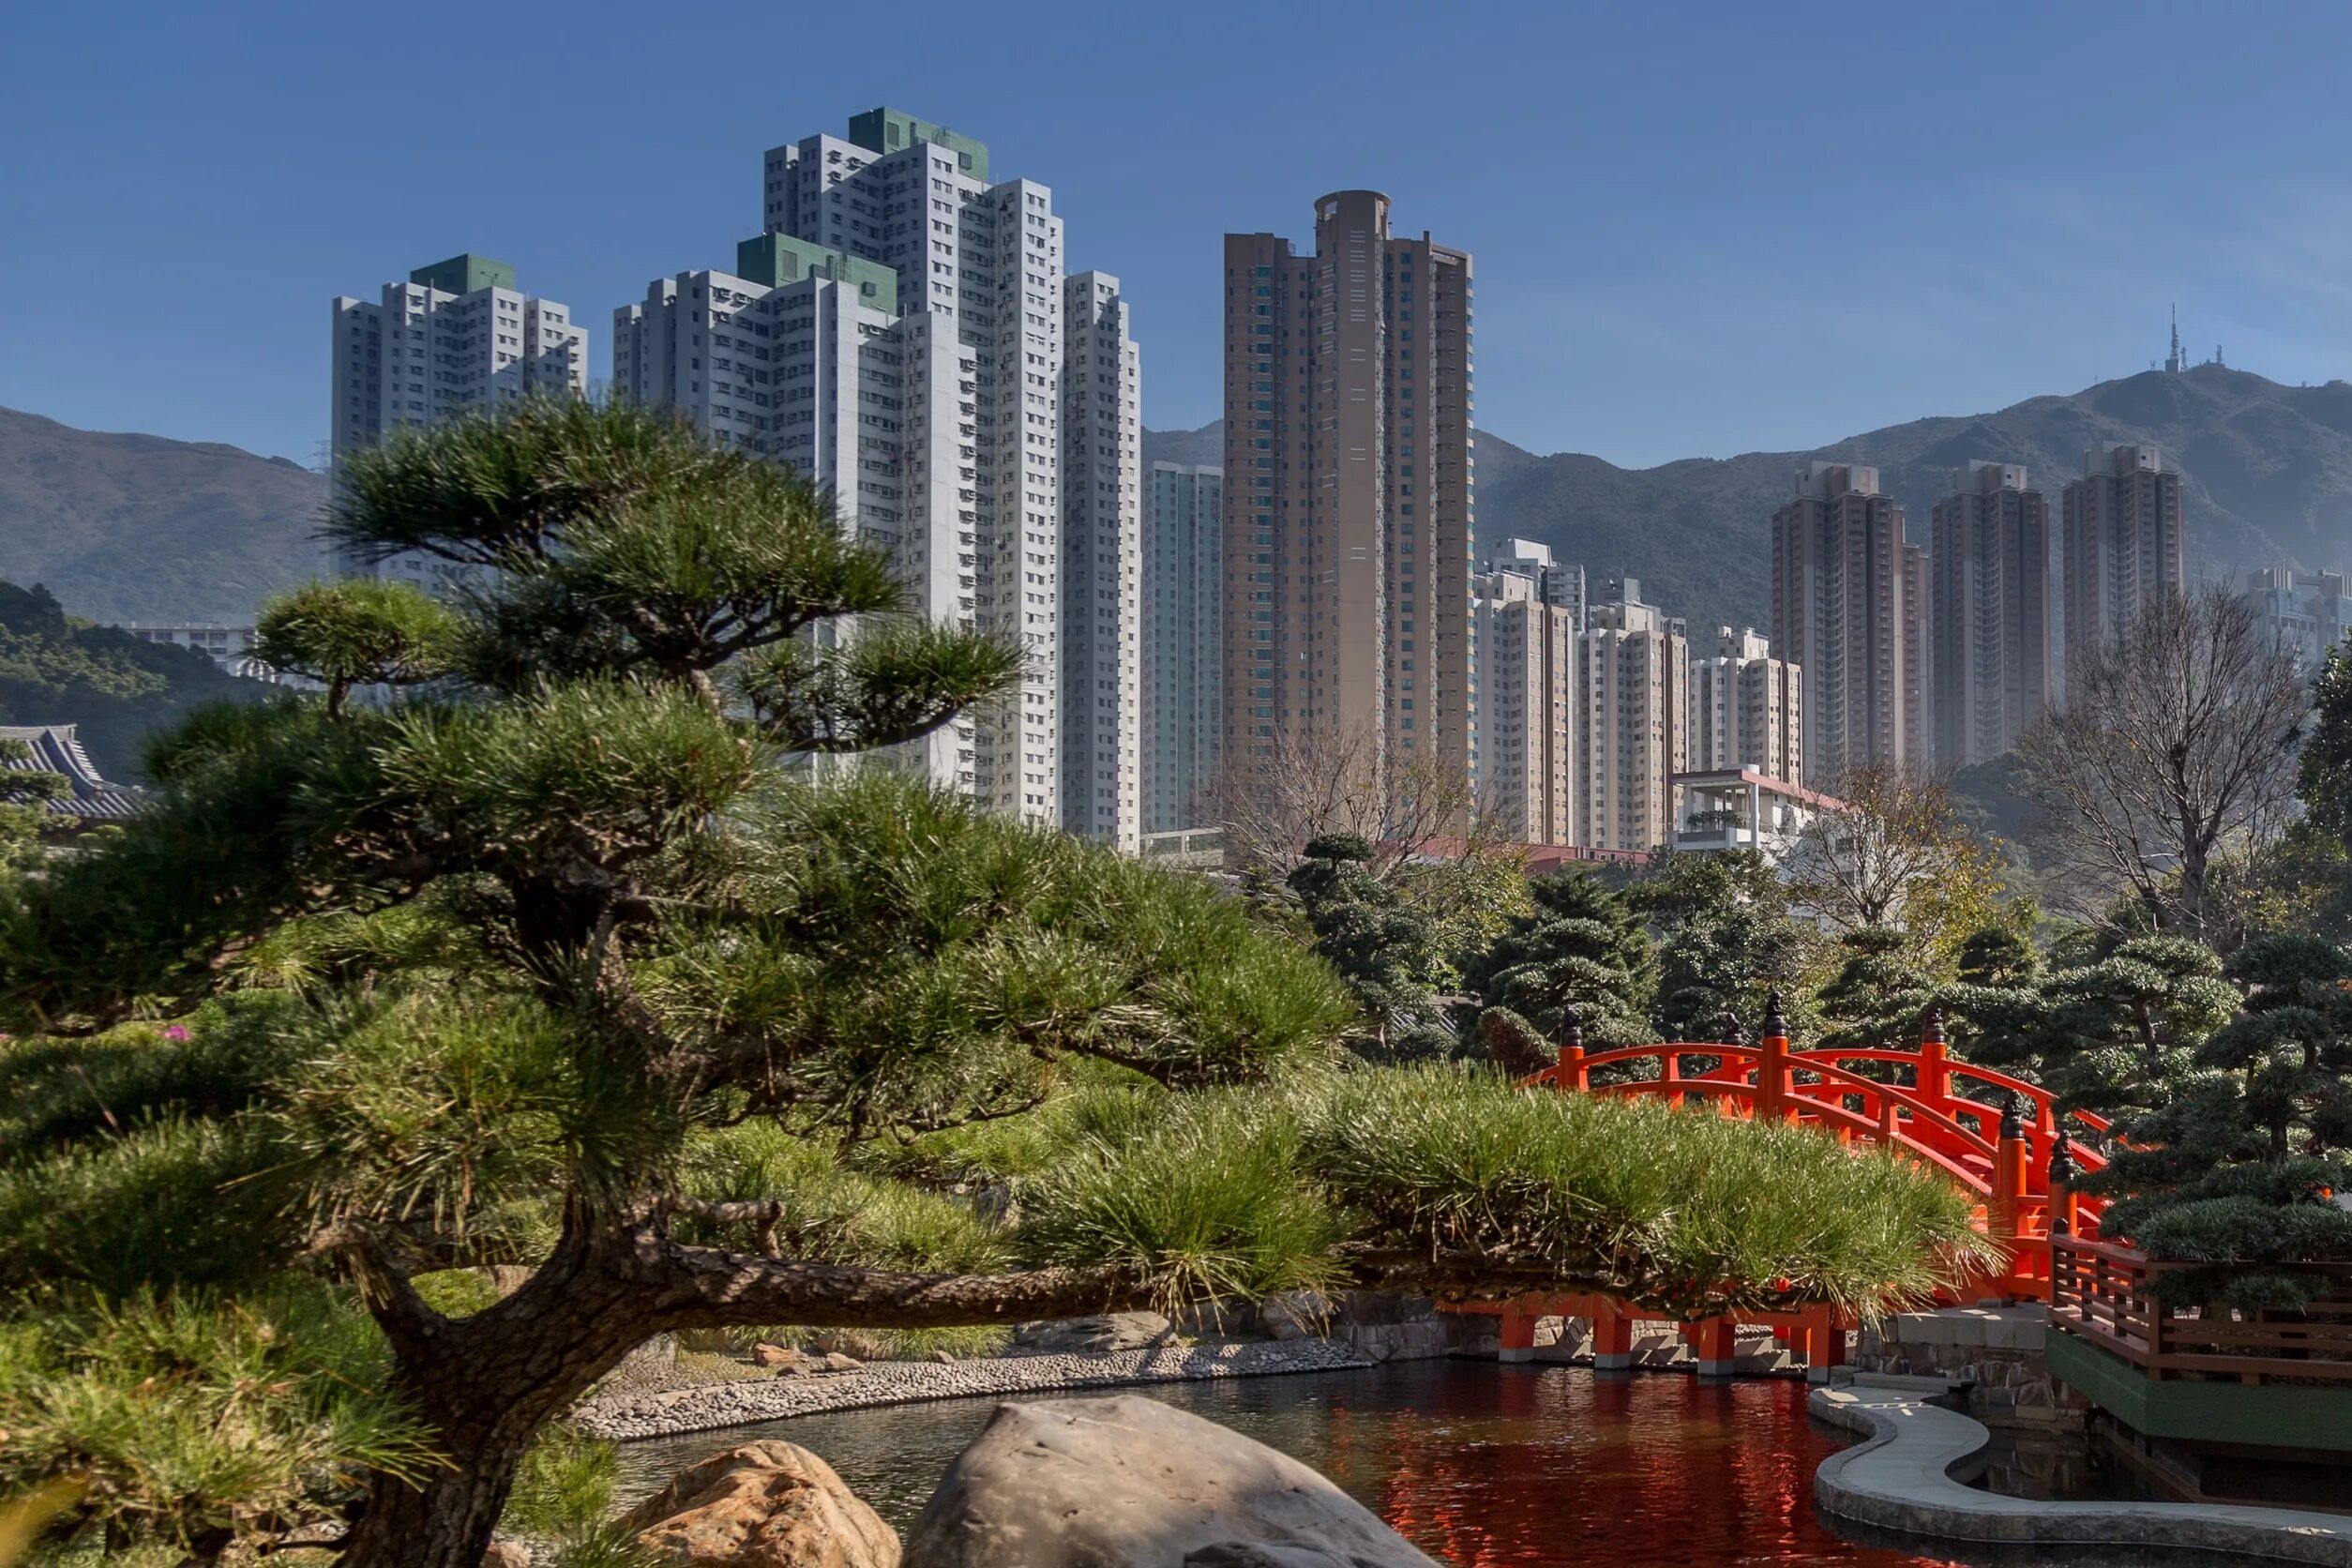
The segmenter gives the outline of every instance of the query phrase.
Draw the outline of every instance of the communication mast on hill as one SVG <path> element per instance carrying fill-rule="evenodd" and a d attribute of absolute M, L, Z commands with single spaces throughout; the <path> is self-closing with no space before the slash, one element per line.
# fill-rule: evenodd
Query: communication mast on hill
<path fill-rule="evenodd" d="M 2169 373 L 2181 373 L 2188 368 L 2178 327 L 2177 304 L 2172 309 L 2170 341 L 2170 352 L 2163 369 Z"/>

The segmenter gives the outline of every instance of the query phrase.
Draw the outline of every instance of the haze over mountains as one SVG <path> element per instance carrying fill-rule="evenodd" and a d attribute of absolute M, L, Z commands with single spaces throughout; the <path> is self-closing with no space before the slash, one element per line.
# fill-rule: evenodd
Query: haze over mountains
<path fill-rule="evenodd" d="M 2352 383 L 2290 387 L 2249 372 L 2208 365 L 2177 375 L 2151 371 L 1981 415 L 1927 418 L 1867 432 L 1811 450 L 1686 460 L 1634 471 L 1576 452 L 1540 457 L 1482 427 L 1477 435 L 1477 526 L 1482 540 L 1517 535 L 1549 544 L 1561 561 L 1583 564 L 1594 579 L 1628 571 L 1642 582 L 1643 596 L 1702 631 L 1720 624 L 1769 626 L 1770 515 L 1788 494 L 1793 475 L 1816 458 L 1879 467 L 1882 489 L 1905 504 L 1909 538 L 1928 543 L 1931 505 L 1948 492 L 1950 472 L 1972 460 L 2022 462 L 2057 514 L 2060 486 L 2079 473 L 2086 449 L 2120 441 L 2157 444 L 2184 475 L 2192 574 L 2278 564 L 2333 567 L 2352 562 Z M 1146 431 L 1146 460 L 1221 461 L 1221 426 L 1192 431 Z"/>
<path fill-rule="evenodd" d="M 2290 387 L 2246 371 L 2207 365 L 2176 375 L 2151 371 L 1990 413 L 1915 420 L 1810 450 L 1687 460 L 1634 471 L 1579 453 L 1539 456 L 1485 429 L 1479 432 L 1478 523 L 1481 537 L 1531 536 L 1598 577 L 1632 572 L 1648 597 L 1702 630 L 1718 624 L 1766 626 L 1769 520 L 1798 470 L 1816 458 L 1878 466 L 1884 489 L 1907 505 L 1910 537 L 1925 543 L 1931 505 L 1945 492 L 1950 471 L 1973 460 L 2022 462 L 2053 504 L 2088 447 L 2124 441 L 2155 443 L 2185 475 L 2193 570 L 2237 572 L 2256 565 L 2352 565 L 2352 383 Z M 0 409 L 0 580 L 46 583 L 70 613 L 96 620 L 247 621 L 263 596 L 314 576 L 322 561 L 313 536 L 326 485 L 322 474 L 230 446 L 74 430 L 34 415 Z M 1146 430 L 1146 460 L 1221 461 L 1221 428 L 1214 423 L 1196 430 Z"/>

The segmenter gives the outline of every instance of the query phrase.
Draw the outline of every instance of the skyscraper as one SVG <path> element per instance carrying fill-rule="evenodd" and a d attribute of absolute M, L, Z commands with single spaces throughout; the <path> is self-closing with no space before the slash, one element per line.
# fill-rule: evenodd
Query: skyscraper
<path fill-rule="evenodd" d="M 1132 850 L 1141 846 L 1142 496 L 1138 354 L 1117 278 L 1092 271 L 1069 277 L 1064 284 L 1062 460 L 1063 535 L 1060 732 L 1061 819 L 1064 830 Z"/>
<path fill-rule="evenodd" d="M 1479 709 L 1482 772 L 1482 807 L 1494 832 L 1506 841 L 1544 845 L 1576 843 L 1576 761 L 1578 628 L 1576 612 L 1542 599 L 1543 579 L 1537 572 L 1496 568 L 1475 578 L 1480 664 Z"/>
<path fill-rule="evenodd" d="M 1817 461 L 1795 476 L 1792 498 L 1772 516 L 1772 646 L 1803 671 L 1804 764 L 1817 787 L 1833 789 L 1843 769 L 1866 764 L 1923 762 L 1923 673 L 1927 590 L 1925 553 L 1905 540 L 1904 508 L 1879 491 L 1877 469 Z"/>
<path fill-rule="evenodd" d="M 1687 770 L 1696 772 L 1746 768 L 1789 784 L 1803 784 L 1802 719 L 1802 670 L 1773 656 L 1769 641 L 1749 628 L 1722 627 L 1711 654 L 1693 656 L 1690 663 Z"/>
<path fill-rule="evenodd" d="M 2119 444 L 2086 452 L 2083 476 L 2063 486 L 2061 511 L 2065 644 L 2069 660 L 2116 636 L 2138 610 L 2186 588 L 2185 525 L 2180 475 L 2164 468 L 2160 449 L 2150 445 Z"/>
<path fill-rule="evenodd" d="M 1620 580 L 1617 598 L 1589 608 L 1580 642 L 1575 747 L 1578 821 L 1576 842 L 1591 848 L 1647 852 L 1673 842 L 1675 807 L 1672 776 L 1688 770 L 1689 653 L 1682 624 L 1639 599 L 1639 582 L 1628 577 Z"/>
<path fill-rule="evenodd" d="M 1204 797 L 1217 771 L 1220 744 L 1223 580 L 1223 471 L 1217 467 L 1161 462 L 1153 463 L 1142 565 L 1144 620 L 1142 674 L 1143 818 L 1145 833 L 1175 832 L 1203 824 Z"/>
<path fill-rule="evenodd" d="M 373 445 L 389 431 L 465 414 L 495 410 L 539 392 L 587 393 L 587 337 L 565 306 L 520 293 L 511 265 L 467 252 L 411 272 L 408 282 L 385 284 L 376 304 L 343 295 L 333 302 L 331 452 L 336 460 Z M 386 576 L 430 589 L 440 584 L 445 567 L 413 552 L 374 564 L 338 556 L 332 566 L 338 575 Z"/>
<path fill-rule="evenodd" d="M 998 632 L 1029 654 L 1019 689 L 922 742 L 929 773 L 1003 813 L 1051 825 L 1082 796 L 1085 831 L 1133 843 L 1138 814 L 1133 660 L 1120 656 L 1138 634 L 1141 483 L 1138 356 L 1115 279 L 1065 273 L 1063 223 L 1044 185 L 991 176 L 986 144 L 885 107 L 852 116 L 846 138 L 819 134 L 765 154 L 761 235 L 738 247 L 736 274 L 679 274 L 616 318 L 615 389 L 687 411 L 697 423 L 797 466 L 832 485 L 848 524 L 894 551 L 921 613 Z M 1065 756 L 1062 715 L 1072 654 L 1128 713 L 1103 728 L 1091 702 L 1075 753 Z M 1065 796 L 1064 773 L 1080 769 L 1079 797 Z M 1084 535 L 1075 557 L 1065 551 L 1073 526 Z"/>
<path fill-rule="evenodd" d="M 1952 474 L 1951 493 L 1933 506 L 1930 554 L 1933 694 L 1930 706 L 1937 761 L 1958 767 L 2003 755 L 2049 702 L 2052 691 L 2049 507 L 2020 465 L 1979 462 Z"/>
<path fill-rule="evenodd" d="M 1367 737 L 1386 759 L 1427 761 L 1474 781 L 1480 770 L 1470 580 L 1474 534 L 1471 445 L 1471 259 L 1466 251 L 1389 234 L 1387 197 L 1354 189 L 1329 194 L 1316 203 L 1315 254 L 1298 257 L 1278 235 L 1228 234 L 1225 244 L 1225 554 L 1224 760 L 1229 768 L 1273 757 L 1280 734 Z"/>

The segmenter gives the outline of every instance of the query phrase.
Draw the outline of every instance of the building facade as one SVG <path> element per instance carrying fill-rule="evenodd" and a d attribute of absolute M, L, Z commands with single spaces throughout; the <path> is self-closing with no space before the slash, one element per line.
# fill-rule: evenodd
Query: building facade
<path fill-rule="evenodd" d="M 1534 573 L 1494 569 L 1475 579 L 1478 622 L 1480 731 L 1483 775 L 1480 807 L 1491 830 L 1507 842 L 1563 846 L 1576 843 L 1576 767 L 1578 628 L 1574 612 L 1542 599 L 1542 578 Z"/>
<path fill-rule="evenodd" d="M 1588 608 L 1586 627 L 1579 639 L 1575 749 L 1577 824 L 1576 843 L 1596 850 L 1648 852 L 1670 843 L 1677 821 L 1672 776 L 1688 770 L 1689 649 L 1681 623 L 1640 600 L 1638 581 L 1624 578 L 1619 585 L 1620 597 Z"/>
<path fill-rule="evenodd" d="M 1750 628 L 1719 628 L 1712 653 L 1695 653 L 1690 662 L 1687 765 L 1694 773 L 1747 770 L 1795 786 L 1804 781 L 1802 671 L 1799 666 L 1772 656 L 1770 641 Z"/>
<path fill-rule="evenodd" d="M 1506 537 L 1497 542 L 1487 553 L 1484 571 L 1514 571 L 1533 580 L 1536 603 L 1570 611 L 1581 631 L 1586 605 L 1587 580 L 1584 566 L 1556 563 L 1550 547 L 1519 537 Z"/>
<path fill-rule="evenodd" d="M 2185 521 L 2180 475 L 2165 468 L 2160 448 L 2148 445 L 2121 444 L 2086 451 L 2083 476 L 2063 486 L 2061 500 L 2063 603 L 2066 654 L 2070 660 L 2117 636 L 2141 608 L 2186 590 Z"/>
<path fill-rule="evenodd" d="M 1184 833 L 1201 824 L 1209 814 L 1206 798 L 1218 772 L 1222 735 L 1223 471 L 1217 467 L 1161 462 L 1152 466 L 1142 562 L 1143 600 L 1142 693 L 1143 812 L 1146 834 Z"/>
<path fill-rule="evenodd" d="M 534 393 L 585 395 L 588 388 L 588 338 L 564 305 L 520 293 L 511 265 L 467 252 L 411 272 L 408 282 L 384 284 L 376 302 L 342 295 L 333 301 L 331 452 L 336 462 L 400 430 L 506 407 Z M 445 566 L 414 551 L 373 562 L 337 552 L 329 565 L 335 575 L 383 577 L 434 590 L 445 584 Z"/>
<path fill-rule="evenodd" d="M 1314 254 L 1303 256 L 1274 234 L 1227 234 L 1225 242 L 1225 573 L 1222 753 L 1229 768 L 1273 757 L 1283 735 L 1369 736 L 1383 758 L 1428 761 L 1477 783 L 1479 756 L 1470 577 L 1473 550 L 1471 260 L 1467 251 L 1391 234 L 1386 196 L 1350 189 L 1317 201 Z"/>
<path fill-rule="evenodd" d="M 918 745 L 927 772 L 995 810 L 1048 826 L 1082 805 L 1073 828 L 1134 848 L 1139 839 L 1140 358 L 1115 278 L 1065 272 L 1063 225 L 1044 185 L 992 176 L 985 143 L 885 107 L 852 117 L 846 137 L 814 135 L 764 155 L 761 234 L 739 246 L 734 274 L 688 273 L 653 284 L 645 303 L 616 314 L 615 392 L 683 410 L 699 425 L 792 464 L 832 487 L 846 525 L 892 550 L 920 614 L 993 632 L 1027 650 L 1023 677 L 1009 699 L 966 715 Z M 1107 727 L 1092 701 L 1066 741 L 1063 717 L 1073 656 L 1114 707 Z"/>
<path fill-rule="evenodd" d="M 1061 822 L 1065 830 L 1133 851 L 1139 849 L 1142 831 L 1142 571 L 1143 496 L 1138 354 L 1117 278 L 1091 270 L 1069 277 L 1064 285 L 1062 460 L 1063 532 L 1060 733 Z"/>
<path fill-rule="evenodd" d="M 1952 474 L 1949 496 L 1933 506 L 1929 562 L 1932 692 L 1930 710 L 1937 761 L 1952 767 L 1978 763 L 2004 754 L 2048 704 L 2053 694 L 2050 508 L 2021 465 L 1980 462 Z"/>
<path fill-rule="evenodd" d="M 2268 644 L 2293 652 L 2299 671 L 2315 673 L 2332 649 L 2352 641 L 2352 577 L 2334 571 L 2305 572 L 2284 566 L 2249 571 L 2244 597 Z"/>
<path fill-rule="evenodd" d="M 1813 778 L 1832 781 L 1849 766 L 1924 762 L 1923 686 L 1928 589 L 1926 554 L 1905 539 L 1904 509 L 1879 491 L 1877 469 L 1817 461 L 1796 475 L 1791 498 L 1772 519 L 1772 645 L 1803 671 L 1803 761 Z"/>

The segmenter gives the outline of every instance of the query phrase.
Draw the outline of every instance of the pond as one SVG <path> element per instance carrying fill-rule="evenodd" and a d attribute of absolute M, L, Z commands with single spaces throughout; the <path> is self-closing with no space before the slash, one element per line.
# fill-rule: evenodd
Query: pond
<path fill-rule="evenodd" d="M 1153 1385 L 1138 1391 L 1228 1425 L 1312 1464 L 1434 1556 L 1463 1568 L 1679 1568 L 1682 1565 L 1917 1567 L 1945 1560 L 1846 1542 L 1815 1516 L 1813 1470 L 1845 1438 L 1807 1417 L 1803 1384 L 1776 1379 L 1711 1382 L 1672 1375 L 1600 1378 L 1582 1368 L 1431 1360 L 1355 1372 Z M 625 1494 L 641 1497 L 684 1465 L 746 1441 L 777 1437 L 818 1452 L 893 1525 L 905 1530 L 942 1473 L 1001 1401 L 992 1397 L 825 1414 L 624 1446 Z"/>

